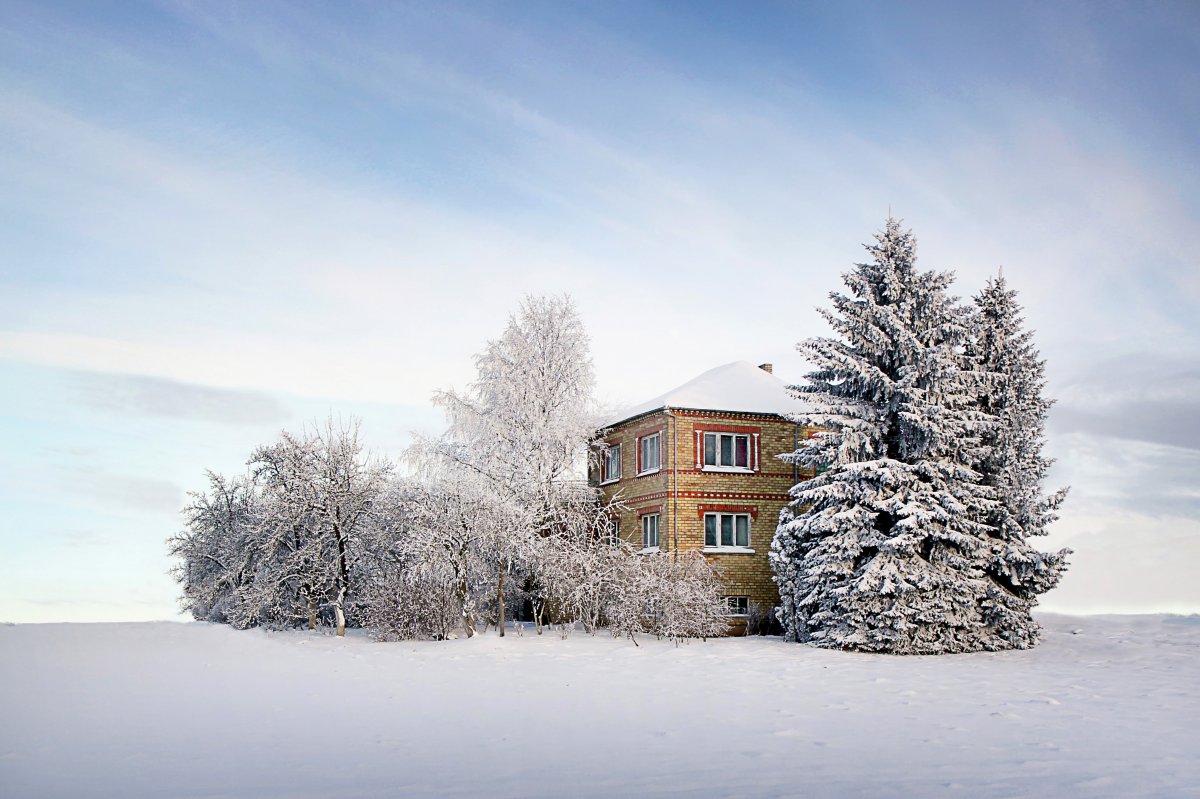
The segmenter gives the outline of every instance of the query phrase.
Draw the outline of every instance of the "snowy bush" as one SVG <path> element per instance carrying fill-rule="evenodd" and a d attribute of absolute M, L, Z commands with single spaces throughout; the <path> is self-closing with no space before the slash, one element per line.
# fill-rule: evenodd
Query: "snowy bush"
<path fill-rule="evenodd" d="M 463 620 L 463 606 L 453 573 L 443 561 L 375 577 L 368 584 L 360 613 L 361 623 L 380 640 L 387 641 L 414 639 L 431 639 L 442 640 L 452 637 Z"/>
<path fill-rule="evenodd" d="M 690 638 L 706 638 L 724 634 L 729 626 L 728 608 L 720 593 L 720 580 L 715 572 L 700 552 L 688 551 L 673 555 L 667 552 L 632 554 L 622 560 L 623 571 L 620 589 L 613 593 L 605 614 L 610 632 L 617 637 L 628 637 L 636 641 L 636 635 L 642 633 L 678 642 Z"/>

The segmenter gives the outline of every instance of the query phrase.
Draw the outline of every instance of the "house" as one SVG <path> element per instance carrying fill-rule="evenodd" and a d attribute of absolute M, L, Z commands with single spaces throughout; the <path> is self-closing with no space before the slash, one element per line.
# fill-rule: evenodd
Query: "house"
<path fill-rule="evenodd" d="M 773 373 L 771 365 L 740 361 L 717 367 L 674 389 L 614 415 L 606 424 L 601 457 L 589 476 L 609 500 L 617 494 L 627 510 L 620 515 L 618 527 L 621 537 L 645 551 L 701 550 L 720 573 L 732 616 L 746 616 L 752 604 L 768 610 L 780 602 L 767 555 L 789 488 L 812 473 L 777 459 L 780 454 L 793 452 L 811 430 L 787 419 L 784 414 L 802 411 L 802 405 Z"/>

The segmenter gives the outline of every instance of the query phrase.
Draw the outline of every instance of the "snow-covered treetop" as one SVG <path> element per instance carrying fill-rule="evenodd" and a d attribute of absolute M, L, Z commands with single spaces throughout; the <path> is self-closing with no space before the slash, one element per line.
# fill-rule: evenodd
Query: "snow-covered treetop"
<path fill-rule="evenodd" d="M 603 423 L 605 427 L 611 427 L 635 417 L 664 408 L 776 414 L 781 415 L 802 413 L 806 405 L 788 391 L 783 381 L 761 368 L 747 361 L 736 361 L 712 369 L 685 383 L 663 394 L 615 413 Z"/>

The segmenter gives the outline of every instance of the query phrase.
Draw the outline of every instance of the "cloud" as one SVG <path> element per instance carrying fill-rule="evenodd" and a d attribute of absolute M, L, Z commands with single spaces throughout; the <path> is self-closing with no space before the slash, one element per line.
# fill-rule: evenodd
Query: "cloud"
<path fill-rule="evenodd" d="M 278 424 L 288 419 L 290 414 L 279 400 L 262 393 L 216 388 L 162 378 L 134 375 L 69 370 L 67 374 L 78 391 L 83 402 L 90 407 L 123 415 L 163 417 L 210 422 L 251 425 Z"/>
<path fill-rule="evenodd" d="M 101 473 L 78 469 L 66 471 L 63 487 L 66 491 L 84 494 L 98 500 L 104 505 L 122 510 L 155 513 L 178 513 L 183 506 L 185 492 L 177 485 L 168 481 L 125 474 Z"/>
<path fill-rule="evenodd" d="M 1152 354 L 1138 353 L 1108 358 L 1092 363 L 1077 375 L 1054 389 L 1059 399 L 1050 416 L 1050 426 L 1054 433 L 1091 433 L 1102 437 L 1128 439 L 1200 451 L 1200 363 L 1192 360 L 1172 359 Z"/>
<path fill-rule="evenodd" d="M 1149 520 L 1171 517 L 1200 520 L 1200 484 L 1196 481 L 1200 470 L 1200 450 L 1080 432 L 1054 436 L 1050 441 L 1049 452 L 1058 458 L 1046 482 L 1049 488 L 1070 484 L 1071 492 L 1064 506 L 1063 516 L 1121 513 L 1136 509 L 1137 514 Z"/>

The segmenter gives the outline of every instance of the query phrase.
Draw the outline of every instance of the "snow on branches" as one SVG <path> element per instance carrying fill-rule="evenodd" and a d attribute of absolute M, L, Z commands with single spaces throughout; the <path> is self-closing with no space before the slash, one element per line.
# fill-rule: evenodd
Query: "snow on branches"
<path fill-rule="evenodd" d="M 571 302 L 564 298 L 528 298 L 497 340 L 476 357 L 478 376 L 467 393 L 441 392 L 434 400 L 446 410 L 450 428 L 439 440 L 418 440 L 407 454 L 414 476 L 397 479 L 390 464 L 361 451 L 357 423 L 282 434 L 278 441 L 254 451 L 248 475 L 230 480 L 210 473 L 210 492 L 192 495 L 184 531 L 169 540 L 186 607 L 196 618 L 242 626 L 314 626 L 331 615 L 340 636 L 348 625 L 366 625 L 382 640 L 475 636 L 478 622 L 495 622 L 502 636 L 511 610 L 530 612 L 540 633 L 546 621 L 558 621 L 564 631 L 579 622 L 591 633 L 606 626 L 619 636 L 645 632 L 674 639 L 711 635 L 725 628 L 715 575 L 703 560 L 640 556 L 616 538 L 612 522 L 620 503 L 602 503 L 599 491 L 585 482 L 586 460 L 594 452 L 598 422 L 591 399 L 594 382 L 586 335 Z"/>
<path fill-rule="evenodd" d="M 817 476 L 794 487 L 770 551 L 781 595 L 781 619 L 789 636 L 822 646 L 904 654 L 974 651 L 1031 646 L 1037 628 L 1027 616 L 1033 594 L 1053 585 L 1061 565 L 1057 555 L 1043 558 L 1003 537 L 996 527 L 1005 501 L 987 470 L 995 458 L 999 420 L 983 396 L 998 380 L 973 350 L 973 330 L 988 325 L 947 293 L 953 274 L 917 270 L 915 238 L 891 218 L 867 250 L 872 259 L 842 276 L 850 294 L 831 294 L 833 309 L 821 311 L 838 337 L 808 339 L 798 347 L 815 366 L 807 384 L 793 388 L 812 408 L 799 421 L 823 430 L 787 459 L 816 469 Z M 1021 596 L 1005 571 L 1048 576 Z"/>
<path fill-rule="evenodd" d="M 194 494 L 186 510 L 186 530 L 168 541 L 171 553 L 183 559 L 175 574 L 183 584 L 185 608 L 199 619 L 222 621 L 241 627 L 263 625 L 282 628 L 306 621 L 312 629 L 323 611 L 332 611 L 339 636 L 345 633 L 348 605 L 363 571 L 359 566 L 392 466 L 364 452 L 358 439 L 359 421 L 337 426 L 331 419 L 296 436 L 285 431 L 276 443 L 258 448 L 251 457 L 249 475 L 230 480 L 211 473 L 209 494 Z"/>

